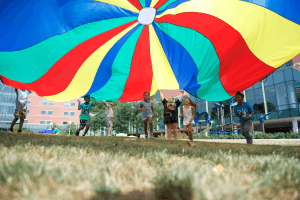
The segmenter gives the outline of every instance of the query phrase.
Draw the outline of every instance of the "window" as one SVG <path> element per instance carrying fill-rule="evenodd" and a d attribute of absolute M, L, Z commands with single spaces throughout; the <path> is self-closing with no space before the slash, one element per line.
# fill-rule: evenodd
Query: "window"
<path fill-rule="evenodd" d="M 63 125 L 67 125 L 69 123 L 67 122 L 63 122 Z"/>
<path fill-rule="evenodd" d="M 68 117 L 68 112 L 64 112 L 64 117 Z"/>
<path fill-rule="evenodd" d="M 27 115 L 29 115 L 30 111 L 31 110 L 27 109 Z"/>
<path fill-rule="evenodd" d="M 275 85 L 276 96 L 277 98 L 276 97 L 277 102 L 278 110 L 281 110 L 288 109 L 288 99 L 287 95 L 286 84 L 284 83 L 279 84 Z"/>
<path fill-rule="evenodd" d="M 74 108 L 75 108 L 76 104 L 73 102 L 71 102 L 71 107 Z"/>
<path fill-rule="evenodd" d="M 44 110 L 41 111 L 41 116 L 46 116 L 46 111 Z"/>
<path fill-rule="evenodd" d="M 264 81 L 264 85 L 266 86 L 273 85 L 274 84 L 273 79 L 273 74 L 270 74 L 270 75 L 266 77 L 263 81 Z"/>
<path fill-rule="evenodd" d="M 40 124 L 45 124 L 45 121 L 40 121 Z"/>
<path fill-rule="evenodd" d="M 296 70 L 297 69 L 292 69 L 294 78 L 295 81 L 299 83 L 300 81 L 300 71 Z"/>
<path fill-rule="evenodd" d="M 253 106 L 255 111 L 259 113 L 263 113 L 265 112 L 264 105 L 263 95 L 262 88 L 259 88 L 254 90 L 255 98 L 255 104 Z"/>
<path fill-rule="evenodd" d="M 49 106 L 54 106 L 54 102 L 53 101 L 49 101 Z"/>
<path fill-rule="evenodd" d="M 65 102 L 65 107 L 69 107 L 69 102 Z"/>
<path fill-rule="evenodd" d="M 48 116 L 53 116 L 53 111 L 48 111 Z"/>
<path fill-rule="evenodd" d="M 274 85 L 270 85 L 272 86 L 265 87 L 265 89 L 267 104 L 268 112 L 274 111 L 276 110 L 277 102 L 275 89 Z"/>
<path fill-rule="evenodd" d="M 251 104 L 252 105 L 256 104 L 255 103 L 255 97 L 254 90 L 247 90 L 246 92 L 246 96 L 247 102 Z"/>
<path fill-rule="evenodd" d="M 47 100 L 43 100 L 42 104 L 43 106 L 47 106 Z"/>
<path fill-rule="evenodd" d="M 24 123 L 28 123 L 28 120 L 24 120 Z"/>
<path fill-rule="evenodd" d="M 52 121 L 47 121 L 47 123 L 48 125 L 52 123 Z"/>
<path fill-rule="evenodd" d="M 289 68 L 284 70 L 285 80 L 288 81 L 292 81 L 293 79 L 293 75 L 292 70 L 293 69 Z"/>
<path fill-rule="evenodd" d="M 75 112 L 70 112 L 70 117 L 75 117 Z"/>
<path fill-rule="evenodd" d="M 287 82 L 286 85 L 287 92 L 288 96 L 289 104 L 297 104 L 297 99 L 295 86 L 294 82 L 290 81 L 291 82 Z"/>
<path fill-rule="evenodd" d="M 283 71 L 276 71 L 273 73 L 274 79 L 274 84 L 281 83 L 285 81 L 284 79 L 284 75 Z"/>
<path fill-rule="evenodd" d="M 28 99 L 27 104 L 27 105 L 31 105 L 31 99 Z"/>
<path fill-rule="evenodd" d="M 259 82 L 254 85 L 254 89 L 261 88 L 262 86 L 261 80 L 260 82 Z"/>

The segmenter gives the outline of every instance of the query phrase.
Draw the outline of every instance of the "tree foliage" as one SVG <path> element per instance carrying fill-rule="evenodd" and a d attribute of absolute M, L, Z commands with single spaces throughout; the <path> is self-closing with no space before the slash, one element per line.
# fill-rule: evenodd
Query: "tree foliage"
<path fill-rule="evenodd" d="M 91 121 L 90 128 L 92 131 L 96 131 L 100 129 L 102 127 L 107 127 L 107 125 L 106 120 L 107 116 L 105 112 L 106 108 L 106 106 L 103 102 L 99 102 L 97 106 L 92 108 L 91 113 L 96 114 L 95 116 L 91 117 Z"/>
<path fill-rule="evenodd" d="M 129 125 L 133 127 L 138 132 L 139 130 L 144 128 L 143 125 L 142 112 L 139 110 L 140 106 L 139 102 L 114 102 L 114 108 L 113 129 L 117 130 L 123 133 L 129 133 Z M 102 127 L 107 127 L 106 118 L 107 116 L 105 112 L 106 108 L 105 104 L 103 102 L 99 102 L 97 106 L 92 109 L 92 113 L 97 114 L 91 118 L 91 130 L 94 131 L 98 130 Z M 161 120 L 163 120 L 163 106 L 161 101 L 157 102 L 153 102 L 154 110 L 157 115 L 156 117 L 153 117 L 153 126 L 159 125 Z M 151 101 L 152 99 L 155 97 L 151 97 Z"/>

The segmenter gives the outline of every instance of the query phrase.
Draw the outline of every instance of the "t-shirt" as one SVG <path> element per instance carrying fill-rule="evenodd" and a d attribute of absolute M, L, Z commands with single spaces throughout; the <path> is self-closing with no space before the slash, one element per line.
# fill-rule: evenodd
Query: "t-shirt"
<path fill-rule="evenodd" d="M 31 92 L 30 92 L 26 90 L 19 90 L 18 88 L 16 95 L 17 93 L 16 104 L 16 109 L 19 110 L 27 109 L 27 102 L 24 100 L 28 99 L 28 97 Z"/>
<path fill-rule="evenodd" d="M 83 103 L 80 105 L 81 111 L 81 113 L 79 117 L 80 117 L 80 120 L 85 119 L 90 119 L 90 112 L 93 106 L 94 106 L 96 105 L 92 102 L 88 103 L 90 104 Z"/>
<path fill-rule="evenodd" d="M 245 114 L 241 117 L 239 119 L 241 123 L 246 122 L 248 120 L 247 117 L 248 116 L 254 111 L 253 106 L 247 102 L 243 102 L 245 103 L 241 106 L 240 106 L 237 104 L 234 109 L 235 116 L 236 115 L 237 115 L 241 113 L 241 112 L 245 112 Z M 253 120 L 254 118 L 252 115 L 251 119 Z"/>
<path fill-rule="evenodd" d="M 144 112 L 143 110 L 143 114 L 152 114 L 152 109 L 151 108 L 153 105 L 152 101 L 147 102 L 143 100 L 143 101 L 140 102 L 141 109 L 142 108 L 146 109 L 145 110 Z"/>
<path fill-rule="evenodd" d="M 174 102 L 170 103 L 164 98 L 164 100 L 162 102 L 164 106 L 164 115 L 170 115 L 171 117 L 175 117 L 177 120 L 178 116 L 178 107 L 181 105 L 181 101 L 180 103 L 179 99 Z"/>
<path fill-rule="evenodd" d="M 106 112 L 108 118 L 109 117 L 113 117 L 113 110 L 110 106 L 109 110 L 108 107 L 105 112 Z"/>

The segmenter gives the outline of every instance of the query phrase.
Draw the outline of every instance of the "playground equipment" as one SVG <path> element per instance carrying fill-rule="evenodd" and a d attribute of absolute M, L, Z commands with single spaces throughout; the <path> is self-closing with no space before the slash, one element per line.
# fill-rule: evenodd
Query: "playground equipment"
<path fill-rule="evenodd" d="M 238 132 L 237 125 L 238 124 L 234 123 L 233 115 L 234 115 L 232 107 L 237 105 L 237 103 L 234 103 L 234 105 L 231 99 L 226 100 L 228 101 L 230 109 L 230 123 L 232 128 L 232 132 L 230 132 L 236 135 L 238 135 Z"/>
<path fill-rule="evenodd" d="M 210 124 L 210 117 L 207 112 L 203 112 L 199 113 L 194 119 L 196 124 L 197 135 L 198 133 L 198 122 L 200 125 L 200 132 L 201 130 L 201 121 L 200 123 L 199 119 L 203 114 L 205 114 L 206 125 L 207 129 L 205 130 L 207 130 L 207 134 L 210 135 L 209 122 Z"/>
<path fill-rule="evenodd" d="M 264 132 L 265 134 L 264 121 L 266 117 L 267 116 L 271 114 L 273 112 L 270 112 L 264 115 L 261 115 L 260 118 L 260 122 L 262 125 L 263 134 Z"/>
<path fill-rule="evenodd" d="M 237 103 L 233 103 L 231 99 L 228 99 L 227 102 L 229 103 L 230 113 L 229 112 L 230 118 L 230 123 L 229 123 L 231 126 L 231 132 L 226 132 L 225 127 L 225 120 L 224 115 L 225 117 L 224 110 L 225 106 L 221 103 L 223 102 L 214 102 L 217 108 L 217 131 L 214 133 L 221 134 L 232 134 L 238 135 L 238 132 L 237 125 L 238 124 L 234 123 L 233 115 L 234 115 L 232 107 L 237 105 Z"/>
<path fill-rule="evenodd" d="M 218 134 L 225 133 L 225 129 L 224 116 L 224 110 L 225 106 L 223 105 L 221 101 L 217 102 L 214 102 L 216 106 L 217 110 L 217 132 Z"/>

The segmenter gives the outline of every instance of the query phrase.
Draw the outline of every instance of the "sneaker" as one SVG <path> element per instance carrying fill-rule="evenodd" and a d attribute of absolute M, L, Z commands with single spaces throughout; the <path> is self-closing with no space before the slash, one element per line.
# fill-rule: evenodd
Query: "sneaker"
<path fill-rule="evenodd" d="M 17 132 L 21 133 L 22 131 L 23 130 L 18 130 Z"/>
<path fill-rule="evenodd" d="M 77 128 L 75 136 L 79 136 L 79 132 Z"/>

